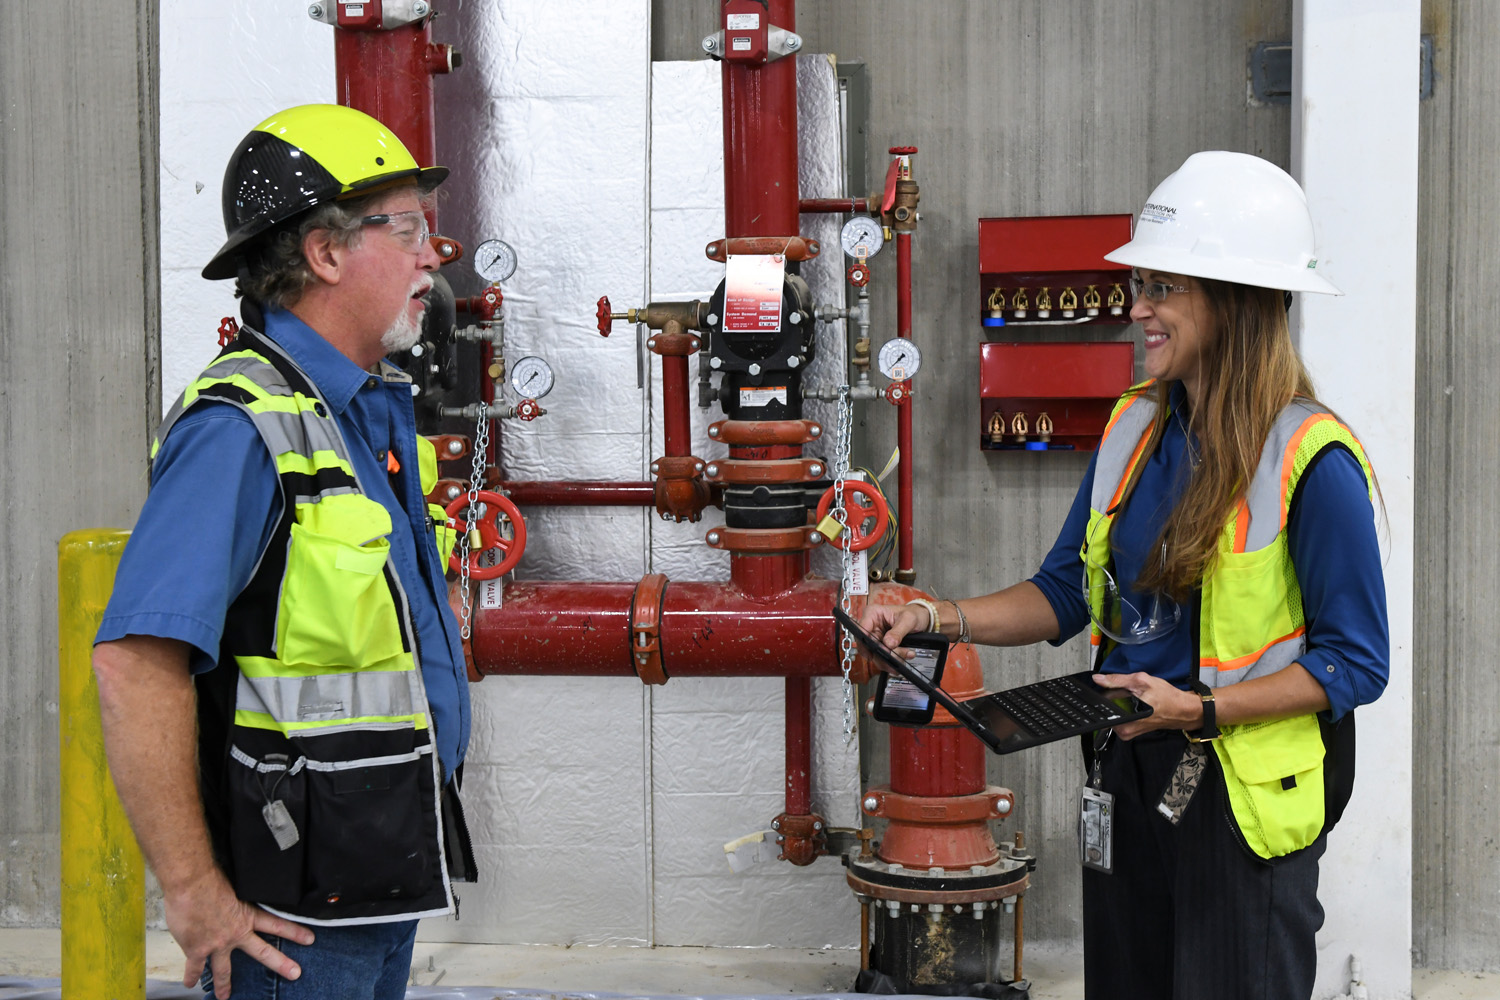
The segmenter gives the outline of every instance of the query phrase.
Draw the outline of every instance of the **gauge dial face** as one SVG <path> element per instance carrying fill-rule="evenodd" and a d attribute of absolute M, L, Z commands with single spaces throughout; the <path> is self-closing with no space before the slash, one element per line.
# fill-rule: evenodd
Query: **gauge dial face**
<path fill-rule="evenodd" d="M 913 378 L 921 367 L 921 352 L 914 343 L 904 338 L 895 338 L 885 343 L 881 348 L 878 355 L 878 363 L 881 373 L 893 381 L 901 381 Z"/>
<path fill-rule="evenodd" d="M 857 216 L 850 219 L 844 226 L 841 233 L 841 242 L 844 252 L 849 256 L 856 259 L 866 259 L 874 257 L 881 249 L 884 243 L 882 227 L 877 220 L 866 216 Z"/>
<path fill-rule="evenodd" d="M 542 358 L 535 356 L 528 356 L 520 359 L 511 368 L 511 386 L 523 398 L 538 399 L 548 394 L 554 385 L 554 374 L 549 364 Z"/>
<path fill-rule="evenodd" d="M 496 239 L 482 242 L 474 252 L 474 270 L 488 282 L 497 282 L 506 280 L 516 271 L 517 257 L 515 251 L 503 241 Z"/>

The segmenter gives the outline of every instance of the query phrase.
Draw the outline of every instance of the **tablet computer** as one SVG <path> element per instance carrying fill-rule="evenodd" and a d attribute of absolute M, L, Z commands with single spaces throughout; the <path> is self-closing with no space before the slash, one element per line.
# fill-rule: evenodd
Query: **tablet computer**
<path fill-rule="evenodd" d="M 1049 742 L 1112 727 L 1152 715 L 1151 707 L 1094 684 L 1088 671 L 1058 677 L 959 702 L 863 628 L 837 606 L 832 613 L 871 656 L 943 705 L 956 719 L 996 753 L 1003 754 Z"/>

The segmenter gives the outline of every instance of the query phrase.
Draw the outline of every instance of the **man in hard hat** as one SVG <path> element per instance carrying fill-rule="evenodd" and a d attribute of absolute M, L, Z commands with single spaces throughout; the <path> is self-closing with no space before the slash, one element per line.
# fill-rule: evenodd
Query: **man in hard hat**
<path fill-rule="evenodd" d="M 335 105 L 290 108 L 255 127 L 235 151 L 224 177 L 223 206 L 228 240 L 202 272 L 207 279 L 236 279 L 245 321 L 237 337 L 170 408 L 153 444 L 152 487 L 123 559 L 97 641 L 95 664 L 111 769 L 136 835 L 163 888 L 167 925 L 187 956 L 184 985 L 210 980 L 217 997 L 404 997 L 416 920 L 453 912 L 451 879 L 474 871 L 453 785 L 470 731 L 467 681 L 458 628 L 446 601 L 444 527 L 423 499 L 436 475 L 429 444 L 416 434 L 410 378 L 382 358 L 416 343 L 438 257 L 429 241 L 423 198 L 447 176 L 444 167 L 421 168 L 395 136 L 370 116 Z"/>

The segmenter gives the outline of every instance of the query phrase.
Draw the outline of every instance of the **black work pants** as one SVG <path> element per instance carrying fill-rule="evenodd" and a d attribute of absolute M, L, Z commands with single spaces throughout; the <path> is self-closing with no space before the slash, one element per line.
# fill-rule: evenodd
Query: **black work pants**
<path fill-rule="evenodd" d="M 1315 936 L 1324 919 L 1317 896 L 1318 864 L 1327 843 L 1324 835 L 1304 849 L 1268 864 L 1245 849 L 1232 823 L 1220 768 L 1212 750 L 1204 777 L 1178 825 L 1174 826 L 1155 809 L 1187 744 L 1181 734 L 1152 733 L 1127 742 L 1112 737 L 1100 756 L 1103 789 L 1115 795 L 1112 874 L 1083 869 L 1083 891 L 1086 999 L 1097 1000 L 1304 1000 L 1311 995 L 1316 968 Z"/>

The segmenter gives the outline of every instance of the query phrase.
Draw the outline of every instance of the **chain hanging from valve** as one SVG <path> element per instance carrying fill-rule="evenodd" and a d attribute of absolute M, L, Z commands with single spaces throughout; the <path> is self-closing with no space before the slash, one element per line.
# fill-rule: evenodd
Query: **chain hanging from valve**
<path fill-rule="evenodd" d="M 471 597 L 471 568 L 469 554 L 480 547 L 478 526 L 478 495 L 483 484 L 484 466 L 488 449 L 490 426 L 488 407 L 481 404 L 475 434 L 471 476 L 467 498 L 466 522 L 470 527 L 458 541 L 461 547 L 459 563 L 461 600 L 461 635 L 464 640 L 470 639 L 472 610 Z"/>
<path fill-rule="evenodd" d="M 846 614 L 851 613 L 851 597 L 853 569 L 852 536 L 845 500 L 845 481 L 848 474 L 851 445 L 853 404 L 848 383 L 839 386 L 836 435 L 833 459 L 834 481 L 834 496 L 831 514 L 842 527 L 838 535 L 841 551 L 840 607 Z M 842 681 L 843 734 L 846 747 L 852 743 L 856 733 L 853 689 L 851 674 L 856 644 L 848 630 L 839 625 Z"/>

